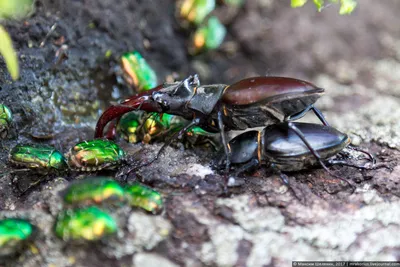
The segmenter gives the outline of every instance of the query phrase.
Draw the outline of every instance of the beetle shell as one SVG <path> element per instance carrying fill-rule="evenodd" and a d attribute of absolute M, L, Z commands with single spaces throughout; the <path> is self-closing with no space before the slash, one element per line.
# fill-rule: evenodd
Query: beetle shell
<path fill-rule="evenodd" d="M 94 171 L 104 169 L 112 169 L 116 167 L 123 160 L 125 156 L 125 152 L 115 143 L 111 141 L 107 140 L 99 139 L 94 139 L 96 140 L 86 141 L 76 144 L 70 151 L 68 155 L 68 163 L 70 167 L 83 171 Z"/>
<path fill-rule="evenodd" d="M 67 187 L 62 194 L 64 202 L 69 204 L 76 205 L 82 204 L 85 205 L 89 204 L 114 203 L 122 203 L 124 200 L 124 192 L 123 188 L 119 184 L 119 183 L 112 179 L 107 177 L 92 177 L 88 178 L 74 182 Z"/>
<path fill-rule="evenodd" d="M 229 142 L 229 149 L 233 152 L 231 155 L 231 162 L 234 164 L 247 162 L 254 158 L 258 158 L 258 148 L 259 144 L 258 141 L 259 131 L 248 131 L 241 134 L 236 137 Z"/>
<path fill-rule="evenodd" d="M 93 241 L 98 240 L 106 236 L 117 232 L 117 222 L 107 213 L 94 206 L 85 208 L 61 211 L 57 218 L 55 225 L 55 232 L 57 236 L 65 241 L 82 240 Z"/>
<path fill-rule="evenodd" d="M 310 166 L 317 164 L 317 161 L 305 144 L 292 130 L 288 129 L 286 124 L 281 124 L 268 127 L 264 130 L 263 145 L 264 143 L 263 155 L 262 157 L 267 161 L 274 164 L 280 169 L 286 171 L 294 171 L 304 169 Z M 303 123 L 294 123 L 304 135 L 306 139 L 316 152 L 317 151 L 322 159 L 326 159 L 335 155 L 345 148 L 350 142 L 350 138 L 345 134 L 331 127 L 317 124 Z"/>
<path fill-rule="evenodd" d="M 0 137 L 3 139 L 7 137 L 10 125 L 11 125 L 12 119 L 12 113 L 10 109 L 6 106 L 2 104 L 0 104 Z"/>
<path fill-rule="evenodd" d="M 221 23 L 217 17 L 213 16 L 208 19 L 208 20 L 205 26 L 198 28 L 192 37 L 192 45 L 190 49 L 189 49 L 191 54 L 196 54 L 203 51 L 217 49 L 222 43 L 224 39 L 226 34 L 226 30 L 225 26 Z"/>
<path fill-rule="evenodd" d="M 135 86 L 137 92 L 141 92 L 146 91 L 153 88 L 157 85 L 157 77 L 155 72 L 139 52 L 135 51 L 133 52 L 124 54 L 121 59 L 122 67 L 125 75 L 124 76 L 128 83 Z"/>
<path fill-rule="evenodd" d="M 279 101 L 283 98 L 291 98 L 305 96 L 309 97 L 314 94 L 318 97 L 324 92 L 324 89 L 316 87 L 316 86 L 308 82 L 292 78 L 282 77 L 256 77 L 244 79 L 227 87 L 224 92 L 221 99 L 224 103 L 232 105 L 250 105 L 261 101 L 266 102 L 275 100 Z"/>
<path fill-rule="evenodd" d="M 124 139 L 130 143 L 136 143 L 140 141 L 138 137 L 138 135 L 137 131 L 140 125 L 140 121 L 142 116 L 141 112 L 130 112 L 121 117 L 121 118 L 118 123 L 117 127 L 117 131 L 122 137 Z"/>
<path fill-rule="evenodd" d="M 177 2 L 178 6 L 177 10 L 179 11 L 178 17 L 180 17 L 182 22 L 182 27 L 187 27 L 187 24 L 193 24 L 198 25 L 202 23 L 209 13 L 210 13 L 215 9 L 216 1 L 214 0 L 182 0 Z"/>
<path fill-rule="evenodd" d="M 53 169 L 62 170 L 67 168 L 66 160 L 60 152 L 53 148 L 48 146 L 38 145 L 17 145 L 10 151 L 9 156 L 9 161 L 15 165 L 37 170 L 48 170 Z"/>
<path fill-rule="evenodd" d="M 147 211 L 154 213 L 158 213 L 162 210 L 163 206 L 163 201 L 160 193 L 148 187 L 137 182 L 132 184 L 125 187 L 125 191 L 127 196 L 129 200 L 130 205 L 135 207 L 139 207 Z"/>
<path fill-rule="evenodd" d="M 29 240 L 34 232 L 35 228 L 29 221 L 21 219 L 13 218 L 9 218 L 0 220 L 0 257 L 9 256 L 19 251 L 28 239 Z"/>

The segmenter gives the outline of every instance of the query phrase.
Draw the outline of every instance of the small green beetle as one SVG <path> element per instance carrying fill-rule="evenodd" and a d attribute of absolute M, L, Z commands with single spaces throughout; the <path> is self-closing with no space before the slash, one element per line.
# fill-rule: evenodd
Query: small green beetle
<path fill-rule="evenodd" d="M 181 19 L 181 23 L 183 27 L 187 28 L 190 24 L 195 25 L 200 25 L 209 14 L 214 10 L 216 5 L 215 0 L 182 0 L 177 2 L 178 7 L 177 8 L 178 12 L 177 16 Z"/>
<path fill-rule="evenodd" d="M 129 200 L 130 205 L 135 207 L 139 207 L 154 214 L 158 213 L 162 210 L 163 206 L 163 201 L 161 195 L 158 191 L 152 189 L 137 182 L 128 185 L 124 188 L 127 196 Z"/>
<path fill-rule="evenodd" d="M 9 156 L 9 161 L 15 165 L 32 169 L 39 171 L 59 170 L 63 170 L 67 168 L 66 160 L 62 154 L 54 148 L 49 146 L 39 145 L 17 145 L 10 151 Z"/>
<path fill-rule="evenodd" d="M 192 43 L 188 50 L 192 54 L 196 54 L 204 51 L 211 50 L 218 48 L 222 43 L 224 39 L 226 34 L 226 30 L 225 26 L 221 23 L 217 17 L 211 16 L 208 20 L 205 25 L 198 28 L 192 37 Z"/>
<path fill-rule="evenodd" d="M 77 144 L 72 148 L 70 150 L 68 154 L 68 163 L 71 169 L 77 169 L 83 171 L 94 171 L 104 169 L 112 169 L 119 165 L 125 157 L 125 152 L 115 143 L 111 141 L 107 140 L 99 139 L 89 141 L 85 141 Z"/>
<path fill-rule="evenodd" d="M 138 135 L 138 130 L 141 124 L 142 112 L 130 112 L 121 117 L 121 118 L 118 123 L 116 128 L 117 132 L 122 138 L 130 143 L 136 143 L 140 141 Z"/>
<path fill-rule="evenodd" d="M 12 113 L 11 111 L 6 105 L 0 104 L 0 137 L 3 139 L 7 137 L 8 133 L 12 120 Z"/>
<path fill-rule="evenodd" d="M 76 181 L 69 185 L 62 193 L 63 198 L 64 202 L 73 205 L 80 205 L 78 204 L 86 205 L 90 204 L 113 203 L 121 203 L 125 200 L 124 192 L 123 188 L 114 180 L 108 177 L 92 177 Z"/>
<path fill-rule="evenodd" d="M 86 208 L 62 211 L 58 216 L 55 225 L 55 232 L 57 236 L 65 241 L 74 241 L 82 240 L 93 241 L 98 240 L 106 236 L 117 232 L 117 222 L 107 213 L 94 206 L 91 206 Z"/>
<path fill-rule="evenodd" d="M 10 256 L 18 252 L 23 246 L 32 236 L 36 228 L 28 221 L 23 219 L 13 218 L 8 218 L 6 219 L 0 220 L 0 257 Z"/>
<path fill-rule="evenodd" d="M 158 85 L 157 81 L 157 77 L 155 72 L 139 52 L 135 51 L 130 53 L 125 53 L 121 58 L 121 62 L 122 68 L 124 72 L 124 77 L 127 82 L 131 85 L 135 86 L 136 92 L 141 92 L 149 90 L 157 86 Z"/>

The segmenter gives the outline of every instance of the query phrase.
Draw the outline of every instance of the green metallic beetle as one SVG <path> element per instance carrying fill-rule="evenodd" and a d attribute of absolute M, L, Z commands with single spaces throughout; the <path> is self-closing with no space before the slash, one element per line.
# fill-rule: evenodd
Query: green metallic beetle
<path fill-rule="evenodd" d="M 104 203 L 111 204 L 119 204 L 125 201 L 124 189 L 116 181 L 108 177 L 91 177 L 85 179 L 76 181 L 69 185 L 62 193 L 63 199 L 65 203 L 73 205 L 77 205 L 100 204 Z"/>
<path fill-rule="evenodd" d="M 72 148 L 70 150 L 68 154 L 68 163 L 71 169 L 76 169 L 82 171 L 95 171 L 103 169 L 112 169 L 119 165 L 125 157 L 125 152 L 115 143 L 111 141 L 107 140 L 99 139 L 89 141 L 85 141 L 77 144 Z"/>
<path fill-rule="evenodd" d="M 160 193 L 152 189 L 137 182 L 127 185 L 124 189 L 127 197 L 128 197 L 130 205 L 135 207 L 139 207 L 154 214 L 158 213 L 162 210 L 163 206 L 163 201 Z"/>
<path fill-rule="evenodd" d="M 4 104 L 0 104 L 0 137 L 3 139 L 7 137 L 8 133 L 12 120 L 12 113 L 10 109 L 5 105 Z"/>
<path fill-rule="evenodd" d="M 143 116 L 143 112 L 139 112 L 133 111 L 135 112 L 130 112 L 121 117 L 121 118 L 118 122 L 116 129 L 117 133 L 125 140 L 130 143 L 137 143 L 141 141 L 139 136 L 138 135 L 138 131 L 141 126 L 141 121 Z"/>
<path fill-rule="evenodd" d="M 16 253 L 21 250 L 21 249 L 32 236 L 35 231 L 36 227 L 32 225 L 29 221 L 23 219 L 11 218 L 0 220 L 0 257 L 10 256 Z"/>
<path fill-rule="evenodd" d="M 133 52 L 124 54 L 121 58 L 121 62 L 122 68 L 124 72 L 124 77 L 127 82 L 131 85 L 133 85 L 138 93 L 141 92 L 152 89 L 158 85 L 157 81 L 157 77 L 155 72 L 139 52 L 135 51 Z"/>
<path fill-rule="evenodd" d="M 67 165 L 66 160 L 62 154 L 54 148 L 49 146 L 39 145 L 17 145 L 10 151 L 9 156 L 9 161 L 13 164 L 18 166 L 36 170 L 40 172 L 44 171 L 55 170 L 63 170 L 67 169 Z"/>
<path fill-rule="evenodd" d="M 215 8 L 216 4 L 216 0 L 182 0 L 177 2 L 177 15 L 181 20 L 181 24 L 183 27 L 187 27 L 190 25 L 201 25 L 204 20 Z"/>
<path fill-rule="evenodd" d="M 76 241 L 83 240 L 92 241 L 99 240 L 108 235 L 116 233 L 118 227 L 116 221 L 107 213 L 94 206 L 91 206 L 86 208 L 70 210 L 61 211 L 57 218 L 54 229 L 57 236 L 65 241 Z"/>
<path fill-rule="evenodd" d="M 191 54 L 195 54 L 206 51 L 215 49 L 219 47 L 222 43 L 224 39 L 227 32 L 225 26 L 221 23 L 217 17 L 211 16 L 207 21 L 205 25 L 198 28 L 195 32 L 192 37 L 191 46 L 189 47 L 189 51 Z"/>
<path fill-rule="evenodd" d="M 178 131 L 188 124 L 188 121 L 178 116 L 168 114 L 146 113 L 134 111 L 126 114 L 119 120 L 117 127 L 117 133 L 124 139 L 130 143 L 137 143 L 141 141 L 144 143 L 150 143 L 156 141 L 163 141 L 170 135 Z M 216 134 L 207 132 L 199 127 L 194 127 L 187 131 L 186 137 L 189 144 L 193 145 L 203 143 L 196 141 L 201 139 L 200 136 L 205 138 L 216 136 Z"/>

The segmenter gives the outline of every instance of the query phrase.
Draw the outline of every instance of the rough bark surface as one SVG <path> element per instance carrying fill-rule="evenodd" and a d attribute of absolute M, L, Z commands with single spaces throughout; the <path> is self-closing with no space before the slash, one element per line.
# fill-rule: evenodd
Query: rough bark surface
<path fill-rule="evenodd" d="M 400 172 L 400 35 L 399 20 L 400 2 L 396 0 L 377 1 L 360 0 L 357 10 L 351 16 L 339 16 L 335 6 L 331 6 L 318 13 L 311 5 L 298 9 L 290 9 L 288 1 L 268 0 L 249 0 L 235 16 L 222 7 L 217 11 L 228 26 L 228 35 L 223 46 L 217 51 L 195 57 L 187 55 L 188 33 L 179 28 L 174 16 L 175 1 L 125 1 L 95 0 L 75 1 L 45 0 L 36 2 L 36 12 L 24 21 L 4 23 L 18 51 L 22 78 L 13 83 L 0 59 L 0 101 L 11 108 L 15 117 L 10 137 L 1 143 L 0 160 L 2 175 L 0 179 L 0 217 L 20 217 L 30 219 L 39 229 L 33 245 L 14 258 L 1 263 L 7 266 L 290 266 L 292 260 L 400 260 L 400 188 L 399 184 Z M 380 163 L 386 163 L 392 170 L 384 168 L 372 171 L 360 171 L 347 167 L 331 166 L 332 173 L 350 181 L 356 188 L 354 193 L 349 186 L 319 168 L 288 174 L 291 188 L 282 184 L 280 178 L 263 167 L 236 180 L 235 186 L 224 190 L 224 178 L 209 167 L 211 156 L 209 150 L 169 148 L 158 161 L 129 177 L 151 186 L 163 193 L 166 205 L 164 212 L 157 216 L 123 207 L 112 211 L 121 226 L 118 235 L 98 243 L 68 244 L 56 238 L 53 232 L 54 218 L 64 208 L 58 193 L 81 174 L 52 173 L 47 175 L 30 173 L 12 173 L 13 168 L 7 164 L 8 151 L 17 143 L 48 143 L 65 152 L 77 141 L 92 139 L 94 124 L 103 108 L 132 93 L 121 80 L 118 59 L 121 54 L 134 49 L 138 49 L 155 69 L 162 80 L 171 75 L 182 78 L 197 71 L 203 83 L 231 83 L 248 76 L 273 74 L 301 78 L 325 88 L 327 93 L 317 103 L 331 124 L 350 135 L 354 144 L 372 152 Z M 161 145 L 122 145 L 130 153 L 143 149 L 136 157 L 142 161 L 155 155 Z M 68 48 L 68 59 L 54 66 L 55 55 L 63 38 Z M 47 181 L 23 194 L 18 194 L 35 181 Z M 311 114 L 302 120 L 316 121 Z M 57 28 L 45 39 L 53 24 Z M 106 57 L 107 51 L 112 51 L 111 57 Z M 354 159 L 361 164 L 365 161 Z"/>

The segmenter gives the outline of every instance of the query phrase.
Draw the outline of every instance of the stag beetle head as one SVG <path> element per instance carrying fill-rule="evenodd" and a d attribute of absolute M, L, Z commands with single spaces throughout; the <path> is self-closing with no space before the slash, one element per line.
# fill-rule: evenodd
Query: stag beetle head
<path fill-rule="evenodd" d="M 165 84 L 163 89 L 156 91 L 152 92 L 152 100 L 159 104 L 164 112 L 170 112 L 173 114 L 180 115 L 180 112 L 184 109 L 187 102 L 191 100 L 195 92 L 196 87 L 200 86 L 199 78 L 196 73 L 195 75 L 189 77 L 180 82 L 169 84 Z"/>

